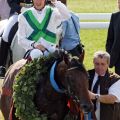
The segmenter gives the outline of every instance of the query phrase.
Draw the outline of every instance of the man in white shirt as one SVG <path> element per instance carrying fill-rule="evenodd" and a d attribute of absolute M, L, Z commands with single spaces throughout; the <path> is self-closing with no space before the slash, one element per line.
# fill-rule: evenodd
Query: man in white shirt
<path fill-rule="evenodd" d="M 107 52 L 101 51 L 97 51 L 94 55 L 93 61 L 94 67 L 94 69 L 88 71 L 89 75 L 89 87 L 90 93 L 89 91 L 90 96 L 93 101 L 94 105 L 94 110 L 96 117 L 95 119 L 93 116 L 93 120 L 97 119 L 98 120 L 120 120 L 120 113 L 119 115 L 120 109 L 120 76 L 114 73 L 110 72 L 109 71 L 108 69 L 110 61 L 110 56 Z"/>
<path fill-rule="evenodd" d="M 18 38 L 19 43 L 22 47 L 28 51 L 29 49 L 30 51 L 29 55 L 31 59 L 37 58 L 41 56 L 42 55 L 47 55 L 50 53 L 54 52 L 58 43 L 58 39 L 60 34 L 59 27 L 60 26 L 62 21 L 69 19 L 71 15 L 65 5 L 59 1 L 55 0 L 51 0 L 52 4 L 56 7 L 52 7 L 48 5 L 46 5 L 46 0 L 33 0 L 34 6 L 26 11 L 24 13 L 20 14 L 19 19 Z"/>

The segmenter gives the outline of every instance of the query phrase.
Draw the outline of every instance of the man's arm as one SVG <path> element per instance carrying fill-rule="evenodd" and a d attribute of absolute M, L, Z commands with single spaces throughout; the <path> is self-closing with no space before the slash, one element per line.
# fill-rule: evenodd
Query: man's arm
<path fill-rule="evenodd" d="M 117 101 L 117 97 L 116 96 L 111 94 L 105 95 L 100 95 L 98 96 L 100 97 L 95 97 L 99 95 L 92 92 L 90 91 L 89 91 L 89 95 L 92 100 L 95 100 L 97 98 L 98 101 L 102 103 L 109 104 L 113 104 Z"/>

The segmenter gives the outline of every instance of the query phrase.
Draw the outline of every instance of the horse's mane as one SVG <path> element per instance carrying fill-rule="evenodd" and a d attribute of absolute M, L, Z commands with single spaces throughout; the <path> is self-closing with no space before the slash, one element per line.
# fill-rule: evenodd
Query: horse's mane
<path fill-rule="evenodd" d="M 43 68 L 46 67 L 49 69 L 50 69 L 54 62 L 57 61 L 62 61 L 63 60 L 64 52 L 60 50 L 55 51 L 54 53 L 52 53 L 48 56 L 44 56 L 39 58 L 38 60 L 39 62 L 37 63 L 40 63 Z"/>

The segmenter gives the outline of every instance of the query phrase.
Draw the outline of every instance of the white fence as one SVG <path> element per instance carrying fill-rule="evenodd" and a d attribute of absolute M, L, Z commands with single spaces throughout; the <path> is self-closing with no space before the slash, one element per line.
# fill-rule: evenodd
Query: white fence
<path fill-rule="evenodd" d="M 80 20 L 81 22 L 80 23 L 80 27 L 84 29 L 103 29 L 108 28 L 109 24 L 109 21 L 111 17 L 111 13 L 75 13 L 79 16 Z M 84 20 L 86 22 L 82 22 L 81 20 Z M 95 21 L 99 21 L 100 22 L 95 22 Z M 93 22 L 90 21 L 93 20 Z"/>

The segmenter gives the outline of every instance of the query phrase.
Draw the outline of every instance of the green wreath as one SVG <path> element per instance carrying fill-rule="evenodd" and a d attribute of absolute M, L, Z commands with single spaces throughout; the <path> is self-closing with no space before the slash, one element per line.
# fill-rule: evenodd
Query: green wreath
<path fill-rule="evenodd" d="M 39 79 L 36 78 L 41 75 L 45 75 L 49 74 L 48 72 L 51 66 L 57 58 L 58 57 L 53 56 L 53 54 L 51 54 L 47 57 L 42 57 L 38 59 L 35 59 L 35 60 L 28 63 L 23 67 L 22 68 L 19 72 L 15 78 L 15 83 L 13 85 L 13 99 L 14 105 L 16 109 L 16 113 L 15 114 L 19 119 L 24 120 L 47 120 L 47 114 L 40 115 L 38 110 L 33 102 L 34 96 L 36 92 L 36 84 L 37 84 Z M 70 117 L 68 113 L 65 118 L 64 120 L 72 120 L 74 119 Z"/>
<path fill-rule="evenodd" d="M 37 76 L 41 74 L 48 74 L 47 72 L 48 66 L 43 66 L 46 64 L 43 64 L 51 58 L 48 57 L 42 57 L 40 58 L 35 60 L 31 62 L 26 64 L 20 71 L 17 75 L 15 79 L 15 84 L 13 86 L 13 101 L 16 108 L 16 112 L 15 114 L 19 119 L 24 120 L 47 120 L 47 114 L 41 115 L 40 116 L 39 112 L 35 106 L 33 102 L 34 96 L 36 92 L 36 85 L 38 81 Z"/>

